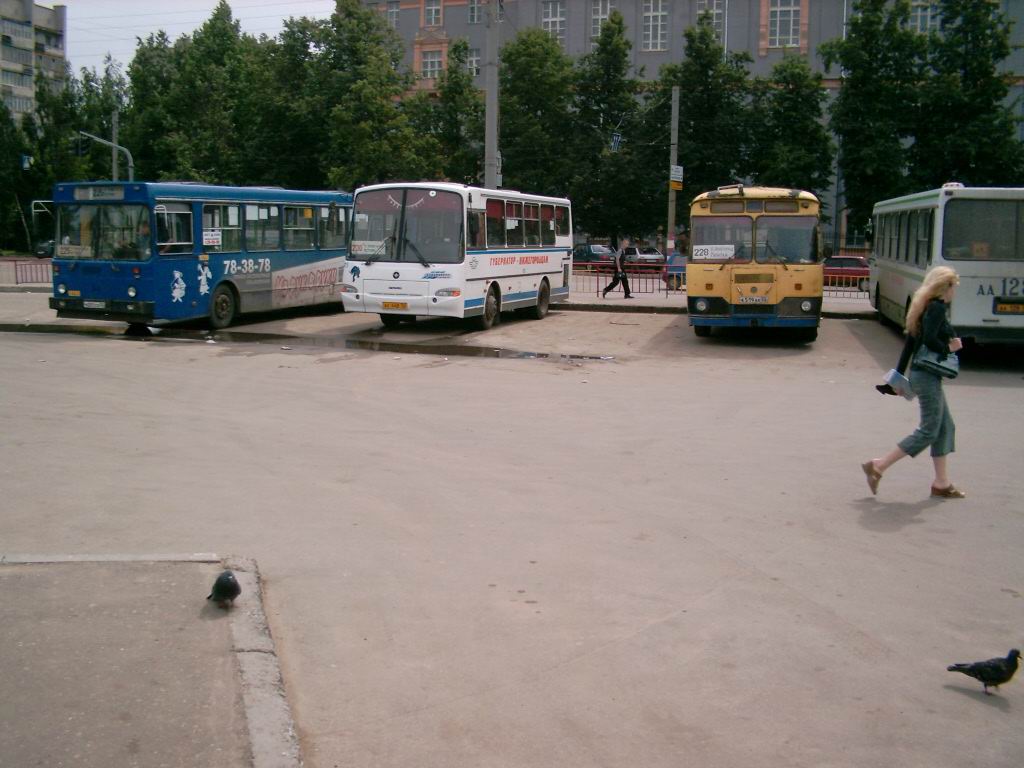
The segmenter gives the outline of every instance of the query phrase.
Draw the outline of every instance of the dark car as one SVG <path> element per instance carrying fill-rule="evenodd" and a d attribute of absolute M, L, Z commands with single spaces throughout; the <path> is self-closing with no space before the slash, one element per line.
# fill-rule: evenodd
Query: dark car
<path fill-rule="evenodd" d="M 46 241 L 40 241 L 36 243 L 34 252 L 37 257 L 44 258 L 52 258 L 54 254 L 55 240 L 48 240 Z"/>
<path fill-rule="evenodd" d="M 598 244 L 587 244 L 574 247 L 573 252 L 573 260 L 574 264 L 600 263 L 607 263 L 613 261 L 615 254 L 611 249 L 604 245 Z"/>
<path fill-rule="evenodd" d="M 676 290 L 681 290 L 686 284 L 686 258 L 685 253 L 673 251 L 669 256 L 663 271 L 663 279 L 669 289 Z"/>
<path fill-rule="evenodd" d="M 853 289 L 864 292 L 869 291 L 869 276 L 870 272 L 867 258 L 860 256 L 834 256 L 826 259 L 824 263 L 824 283 L 826 288 L 840 288 Z"/>

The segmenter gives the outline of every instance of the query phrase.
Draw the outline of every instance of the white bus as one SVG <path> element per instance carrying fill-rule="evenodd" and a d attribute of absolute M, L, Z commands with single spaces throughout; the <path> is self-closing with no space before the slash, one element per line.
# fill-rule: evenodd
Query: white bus
<path fill-rule="evenodd" d="M 567 199 L 537 196 L 508 190 L 484 189 L 456 183 L 383 183 L 358 189 L 354 196 L 351 244 L 342 281 L 341 296 L 346 311 L 377 313 L 388 328 L 416 316 L 471 318 L 481 330 L 499 322 L 501 312 L 520 308 L 539 320 L 547 314 L 550 303 L 568 299 L 572 248 L 571 204 Z"/>
<path fill-rule="evenodd" d="M 952 306 L 951 321 L 961 337 L 984 343 L 1024 341 L 1024 188 L 970 188 L 951 182 L 942 188 L 876 203 L 873 212 L 873 243 L 870 264 L 870 299 L 882 318 L 902 327 L 912 296 L 929 269 L 942 264 L 954 268 L 960 276 L 960 286 Z"/>

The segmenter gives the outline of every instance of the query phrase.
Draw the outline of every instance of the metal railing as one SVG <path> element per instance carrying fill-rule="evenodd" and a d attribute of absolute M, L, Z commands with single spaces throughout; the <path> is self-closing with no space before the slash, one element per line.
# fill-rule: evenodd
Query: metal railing
<path fill-rule="evenodd" d="M 668 291 L 663 277 L 665 264 L 628 263 L 625 270 L 631 294 L 654 294 Z M 588 263 L 586 264 L 575 264 L 573 270 L 573 290 L 582 293 L 592 293 L 599 296 L 604 288 L 614 280 L 615 268 L 611 263 Z M 615 288 L 616 292 L 623 290 L 620 285 Z"/>
<path fill-rule="evenodd" d="M 855 297 L 868 293 L 869 289 L 869 279 L 867 276 L 827 275 L 824 278 L 824 295 Z"/>
<path fill-rule="evenodd" d="M 40 260 L 36 261 L 15 261 L 15 285 L 30 284 L 44 284 L 52 282 L 52 268 L 49 260 Z"/>

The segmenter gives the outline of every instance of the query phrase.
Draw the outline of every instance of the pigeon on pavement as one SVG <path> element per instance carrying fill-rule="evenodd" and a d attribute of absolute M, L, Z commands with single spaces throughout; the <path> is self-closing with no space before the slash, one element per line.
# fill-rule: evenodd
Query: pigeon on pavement
<path fill-rule="evenodd" d="M 1017 670 L 1020 653 L 1019 649 L 1012 649 L 1006 658 L 996 658 L 970 663 L 959 663 L 948 666 L 946 670 L 963 673 L 982 682 L 985 694 L 989 696 L 988 687 L 996 687 L 1009 681 Z"/>
<path fill-rule="evenodd" d="M 241 594 L 241 589 L 235 576 L 231 570 L 225 570 L 219 575 L 214 583 L 210 594 L 206 599 L 215 601 L 219 607 L 227 609 L 232 606 L 234 600 Z"/>

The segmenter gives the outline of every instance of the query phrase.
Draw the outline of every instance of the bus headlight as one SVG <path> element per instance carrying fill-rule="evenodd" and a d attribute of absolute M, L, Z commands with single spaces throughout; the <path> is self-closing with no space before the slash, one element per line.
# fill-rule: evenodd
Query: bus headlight
<path fill-rule="evenodd" d="M 439 297 L 456 297 L 461 296 L 461 289 L 455 288 L 443 288 L 435 292 L 435 295 Z"/>
<path fill-rule="evenodd" d="M 137 294 L 136 288 L 133 286 L 129 286 L 127 290 L 127 295 L 128 293 L 129 298 L 135 298 Z"/>
<path fill-rule="evenodd" d="M 695 308 L 700 312 L 706 312 L 708 308 L 708 303 L 703 299 L 699 299 L 695 304 Z"/>
<path fill-rule="evenodd" d="M 354 285 L 342 283 L 339 287 L 339 293 L 358 293 L 358 289 Z"/>
<path fill-rule="evenodd" d="M 806 312 L 810 312 L 812 308 L 812 302 L 804 300 L 800 306 L 802 311 Z"/>
<path fill-rule="evenodd" d="M 57 292 L 62 295 L 66 294 L 67 290 L 65 285 L 60 283 L 57 287 Z"/>

